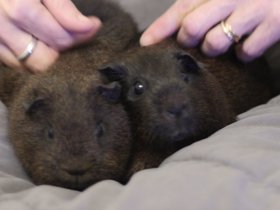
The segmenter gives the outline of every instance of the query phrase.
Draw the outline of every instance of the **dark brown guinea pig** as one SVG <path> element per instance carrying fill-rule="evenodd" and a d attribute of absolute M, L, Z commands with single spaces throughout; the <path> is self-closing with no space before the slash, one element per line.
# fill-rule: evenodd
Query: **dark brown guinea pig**
<path fill-rule="evenodd" d="M 235 121 L 236 114 L 244 111 L 249 108 L 265 102 L 271 97 L 270 93 L 267 87 L 252 76 L 242 67 L 228 58 L 210 59 L 199 57 L 200 62 L 197 62 L 198 52 L 194 50 L 186 51 L 179 48 L 174 42 L 169 40 L 160 44 L 148 47 L 136 48 L 122 55 L 117 59 L 100 70 L 100 72 L 108 82 L 113 82 L 117 81 L 123 88 L 123 102 L 131 117 L 135 141 L 134 150 L 129 176 L 135 172 L 142 169 L 157 166 L 163 159 L 177 150 L 196 141 L 200 140 L 210 135 L 219 129 Z"/>
<path fill-rule="evenodd" d="M 130 127 L 127 114 L 119 100 L 121 92 L 121 86 L 117 83 L 106 85 L 102 84 L 96 67 L 113 55 L 126 48 L 137 32 L 136 27 L 131 17 L 114 4 L 102 0 L 75 0 L 74 3 L 87 15 L 91 14 L 99 16 L 103 22 L 103 27 L 96 37 L 87 43 L 64 52 L 56 62 L 47 72 L 37 75 L 33 75 L 26 72 L 21 73 L 7 68 L 0 68 L 0 98 L 8 108 L 9 128 L 9 138 L 22 165 L 35 184 L 49 184 L 78 190 L 82 190 L 98 181 L 106 179 L 113 179 L 121 182 L 128 163 L 131 147 Z"/>
<path fill-rule="evenodd" d="M 120 87 L 117 83 L 106 85 L 101 84 L 99 78 L 94 74 L 89 75 L 79 74 L 62 74 L 61 71 L 50 71 L 45 74 L 26 76 L 20 86 L 16 87 L 17 91 L 7 104 L 9 115 L 9 138 L 22 165 L 35 184 L 49 184 L 74 189 L 81 190 L 100 180 L 109 179 L 121 181 L 127 165 L 131 147 L 130 128 L 128 121 L 128 117 L 123 107 L 118 101 L 121 91 Z"/>

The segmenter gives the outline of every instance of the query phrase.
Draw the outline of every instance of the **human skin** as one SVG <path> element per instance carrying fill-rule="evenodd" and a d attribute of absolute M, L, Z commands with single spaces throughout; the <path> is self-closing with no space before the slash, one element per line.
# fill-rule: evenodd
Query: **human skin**
<path fill-rule="evenodd" d="M 1 27 L 0 34 L 0 61 L 10 67 L 17 69 L 27 69 L 33 72 L 38 72 L 46 70 L 57 58 L 60 52 L 76 44 L 84 41 L 95 34 L 99 30 L 101 23 L 99 19 L 95 17 L 86 17 L 81 14 L 70 0 L 24 0 L 24 4 L 21 0 L 0 0 L 0 23 Z M 31 39 L 32 35 L 38 39 L 38 43 L 30 57 L 25 62 L 19 62 L 17 58 L 26 48 Z"/>
<path fill-rule="evenodd" d="M 219 23 L 224 20 L 231 26 L 234 33 L 243 38 L 241 42 L 236 45 L 236 52 L 241 61 L 250 61 L 260 56 L 270 47 L 280 39 L 280 17 L 279 13 L 280 5 L 278 0 L 272 0 L 268 1 L 264 0 L 177 0 L 166 12 L 152 23 L 143 34 L 140 41 L 141 45 L 145 46 L 157 43 L 169 36 L 178 31 L 177 39 L 180 44 L 187 47 L 194 47 L 200 45 L 203 52 L 210 57 L 216 56 L 227 51 L 229 47 L 233 44 L 224 33 Z"/>

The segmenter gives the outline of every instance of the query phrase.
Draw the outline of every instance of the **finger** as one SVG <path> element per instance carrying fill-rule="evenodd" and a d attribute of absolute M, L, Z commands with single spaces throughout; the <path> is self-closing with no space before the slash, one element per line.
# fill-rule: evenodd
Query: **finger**
<path fill-rule="evenodd" d="M 23 63 L 25 67 L 29 69 L 31 72 L 36 73 L 42 72 L 47 70 L 57 59 L 59 57 L 59 53 L 53 49 L 49 47 L 44 43 L 40 41 L 39 40 L 33 52 L 27 59 L 24 63 Z"/>
<path fill-rule="evenodd" d="M 0 15 L 0 21 L 1 25 L 4 30 L 0 30 L 0 38 L 2 43 L 5 43 L 5 47 L 6 45 L 12 53 L 16 56 L 20 55 L 23 52 L 30 41 L 31 37 L 31 35 L 30 35 L 18 28 L 10 22 L 4 16 Z"/>
<path fill-rule="evenodd" d="M 42 2 L 48 9 L 55 18 L 63 27 L 64 28 L 70 31 L 79 32 L 86 32 L 91 31 L 97 27 L 94 26 L 98 26 L 100 25 L 100 21 L 99 19 L 95 17 L 89 18 L 83 15 L 75 6 L 70 0 L 43 0 Z"/>
<path fill-rule="evenodd" d="M 1 24 L 5 30 L 0 30 L 0 34 L 1 40 L 9 50 L 3 50 L 3 59 L 9 66 L 13 65 L 17 68 L 21 68 L 22 66 L 26 67 L 32 71 L 36 72 L 45 70 L 55 61 L 58 56 L 58 52 L 51 48 L 45 44 L 43 42 L 39 41 L 30 57 L 23 63 L 19 64 L 19 62 L 15 61 L 16 57 L 22 54 L 32 39 L 31 35 L 19 29 L 14 25 L 7 21 L 3 21 L 3 16 L 0 16 L 0 20 Z M 11 52 L 13 55 L 12 57 Z"/>
<path fill-rule="evenodd" d="M 254 7 L 247 7 L 239 6 L 229 17 L 225 22 L 232 27 L 232 32 L 237 36 L 241 37 L 248 34 L 257 27 L 261 20 L 261 16 L 260 14 L 258 18 L 256 18 L 254 13 L 255 13 Z M 211 56 L 216 56 L 227 51 L 229 47 L 233 44 L 233 41 L 229 39 L 223 30 L 223 29 L 219 23 L 217 26 L 216 26 L 206 34 L 205 38 L 202 44 L 202 50 L 206 55 Z"/>
<path fill-rule="evenodd" d="M 0 61 L 11 68 L 16 69 L 24 69 L 24 66 L 16 59 L 15 55 L 11 52 L 9 48 L 3 44 L 0 43 Z"/>
<path fill-rule="evenodd" d="M 73 41 L 73 45 L 78 45 L 76 44 L 82 43 L 88 40 L 93 37 L 93 36 L 97 34 L 97 33 L 101 27 L 102 25 L 101 21 L 98 20 L 96 26 L 97 27 L 93 30 L 86 31 L 77 33 L 71 33 L 71 36 Z M 88 17 L 91 19 L 95 19 L 95 17 Z"/>
<path fill-rule="evenodd" d="M 237 56 L 242 60 L 246 62 L 250 61 L 260 56 L 271 46 L 280 39 L 279 29 L 280 25 L 279 16 L 279 1 L 273 1 L 268 6 L 266 1 L 257 1 L 258 7 L 256 5 L 255 12 L 257 8 L 264 8 L 258 12 L 262 14 L 257 16 L 261 18 L 259 22 L 261 22 L 251 34 L 244 42 L 243 44 L 238 46 L 236 50 L 237 52 Z"/>
<path fill-rule="evenodd" d="M 187 47 L 192 47 L 196 46 L 205 35 L 207 31 L 221 21 L 231 14 L 235 7 L 236 1 L 226 1 L 214 0 L 212 1 L 208 1 L 197 8 L 185 16 L 181 27 L 178 34 L 178 42 Z M 206 14 L 212 14 L 210 15 L 204 15 Z"/>
<path fill-rule="evenodd" d="M 10 4 L 7 5 L 4 9 L 11 22 L 12 22 L 23 30 L 27 31 L 46 43 L 52 47 L 56 49 L 62 48 L 71 44 L 71 37 L 56 21 L 42 4 L 38 2 L 35 4 L 29 0 L 26 0 L 25 4 L 19 1 L 14 1 Z M 13 5 L 15 4 L 21 4 L 19 5 Z"/>
<path fill-rule="evenodd" d="M 147 29 L 143 34 L 140 39 L 140 45 L 145 46 L 157 43 L 161 41 L 165 38 L 173 34 L 180 26 L 183 18 L 189 11 L 193 9 L 194 5 L 194 2 L 198 3 L 199 2 L 204 0 L 201 0 L 197 1 L 191 0 L 190 1 L 184 0 L 178 0 L 161 16 L 147 28 Z"/>
<path fill-rule="evenodd" d="M 237 56 L 242 60 L 246 62 L 248 62 L 260 56 L 270 47 L 280 39 L 279 30 L 280 25 L 276 26 L 273 22 L 267 21 L 258 26 L 252 34 L 246 39 L 242 45 L 238 46 L 236 50 L 237 52 Z"/>
<path fill-rule="evenodd" d="M 30 0 L 26 0 L 26 3 L 19 6 L 12 5 L 4 8 L 7 16 L 19 27 L 24 30 L 35 36 L 47 44 L 51 47 L 57 50 L 65 49 L 69 47 L 73 44 L 74 40 L 70 33 L 64 30 L 62 26 L 58 23 L 45 7 L 40 3 L 35 4 L 32 1 L 32 10 L 28 9 L 31 4 Z M 18 2 L 17 0 L 13 2 Z"/>
<path fill-rule="evenodd" d="M 8 47 L 3 44 L 0 43 L 0 60 L 6 65 L 14 69 L 23 70 L 28 70 L 34 73 L 39 72 L 41 72 L 47 70 L 50 65 L 53 64 L 58 57 L 59 56 L 58 52 L 54 51 L 53 49 L 49 48 L 43 43 L 39 41 L 38 42 L 32 54 L 28 57 L 26 61 L 22 62 L 19 62 L 15 55 L 14 55 Z"/>
<path fill-rule="evenodd" d="M 101 27 L 101 22 L 99 18 L 93 16 L 87 17 L 82 14 L 70 0 L 43 0 L 42 2 L 48 9 L 55 18 L 64 29 L 65 30 L 71 34 L 72 42 L 73 44 L 77 44 L 87 40 L 98 32 Z M 63 11 L 65 12 L 60 12 Z"/>

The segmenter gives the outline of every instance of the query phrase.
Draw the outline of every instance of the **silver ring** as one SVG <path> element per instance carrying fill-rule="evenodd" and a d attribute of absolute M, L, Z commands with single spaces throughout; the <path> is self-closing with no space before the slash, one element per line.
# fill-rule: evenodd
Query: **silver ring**
<path fill-rule="evenodd" d="M 30 42 L 27 46 L 25 50 L 24 49 L 23 53 L 18 56 L 17 59 L 22 62 L 23 61 L 24 61 L 32 54 L 34 50 L 37 45 L 37 40 L 33 35 L 32 38 Z"/>
<path fill-rule="evenodd" d="M 231 26 L 224 21 L 221 21 L 221 26 L 223 30 L 223 31 L 230 41 L 233 42 L 238 43 L 240 40 L 240 36 L 236 35 L 233 31 Z"/>

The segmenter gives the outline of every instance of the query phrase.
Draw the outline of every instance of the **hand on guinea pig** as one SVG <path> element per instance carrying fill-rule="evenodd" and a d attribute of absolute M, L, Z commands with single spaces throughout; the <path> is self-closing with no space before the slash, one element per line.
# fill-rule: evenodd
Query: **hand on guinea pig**
<path fill-rule="evenodd" d="M 146 30 L 141 38 L 141 44 L 145 46 L 157 43 L 178 31 L 177 36 L 177 40 L 181 45 L 189 48 L 198 46 L 200 45 L 203 52 L 207 55 L 212 57 L 226 52 L 231 45 L 235 44 L 237 55 L 242 61 L 250 61 L 262 55 L 267 49 L 280 40 L 280 17 L 279 13 L 280 5 L 278 0 L 272 0 L 268 1 L 264 0 L 210 0 L 177 0 L 167 11 L 152 23 L 150 27 Z M 221 23 L 223 20 L 225 24 L 225 30 Z"/>
<path fill-rule="evenodd" d="M 96 72 L 97 66 L 122 50 L 134 39 L 137 33 L 137 28 L 131 16 L 114 3 L 100 0 L 74 0 L 73 2 L 87 15 L 95 14 L 102 19 L 104 24 L 100 33 L 86 44 L 64 52 L 54 64 L 50 66 L 46 73 L 34 75 L 24 71 L 18 72 L 8 68 L 0 68 L 0 98 L 7 106 L 9 110 L 9 119 L 10 139 L 18 157 L 24 168 L 36 184 L 48 184 L 81 190 L 98 181 L 106 179 L 112 179 L 122 182 L 132 146 L 129 120 L 127 114 L 119 100 L 121 96 L 121 86 L 117 83 L 104 85 Z"/>
<path fill-rule="evenodd" d="M 2 29 L 0 31 L 0 61 L 10 67 L 18 69 L 28 69 L 33 72 L 40 72 L 46 70 L 58 57 L 60 51 L 67 49 L 76 44 L 87 40 L 100 30 L 101 22 L 97 17 L 86 17 L 77 9 L 71 0 L 59 0 L 61 1 L 46 0 L 42 1 L 38 0 L 8 0 L 0 0 L 0 24 Z M 26 50 L 29 50 L 30 54 L 25 54 Z"/>

